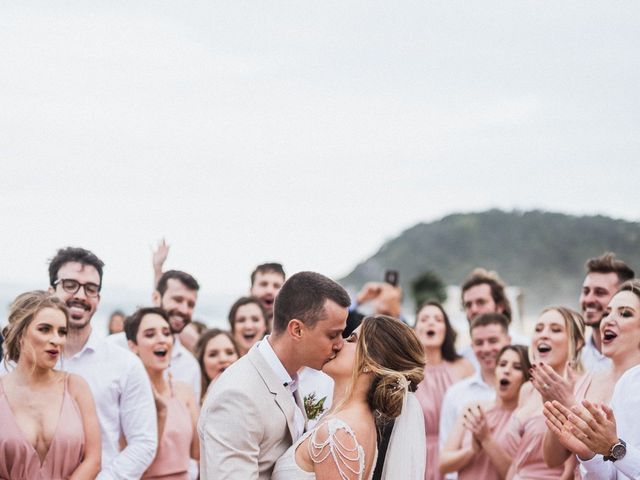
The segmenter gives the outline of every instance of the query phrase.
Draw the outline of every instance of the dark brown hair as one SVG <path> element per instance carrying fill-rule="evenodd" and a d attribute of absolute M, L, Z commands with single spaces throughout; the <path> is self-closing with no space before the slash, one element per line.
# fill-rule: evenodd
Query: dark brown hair
<path fill-rule="evenodd" d="M 159 315 L 161 317 L 166 321 L 168 326 L 170 327 L 169 316 L 167 312 L 163 309 L 158 307 L 143 307 L 137 309 L 134 313 L 125 319 L 124 324 L 124 331 L 127 339 L 137 344 L 137 335 L 141 322 L 146 315 L 153 314 Z"/>
<path fill-rule="evenodd" d="M 307 327 L 313 328 L 316 323 L 323 318 L 325 302 L 329 299 L 345 309 L 350 306 L 350 299 L 344 288 L 334 281 L 318 273 L 312 272 L 299 272 L 292 276 L 284 283 L 275 300 L 273 323 L 273 330 L 275 334 L 285 331 L 290 320 L 297 319 L 304 323 Z"/>
<path fill-rule="evenodd" d="M 500 313 L 485 313 L 478 316 L 471 321 L 470 328 L 470 333 L 477 327 L 491 325 L 493 324 L 498 325 L 501 327 L 505 334 L 508 334 L 509 322 L 507 318 L 504 314 Z"/>
<path fill-rule="evenodd" d="M 589 259 L 586 263 L 585 266 L 587 273 L 616 273 L 618 279 L 618 283 L 622 283 L 626 281 L 634 278 L 635 274 L 633 270 L 623 261 L 615 258 L 615 254 L 611 252 L 605 252 L 603 255 Z"/>
<path fill-rule="evenodd" d="M 235 333 L 235 319 L 238 309 L 243 306 L 250 304 L 255 304 L 259 308 L 265 324 L 266 329 L 268 330 L 267 314 L 261 302 L 258 298 L 250 296 L 251 297 L 242 297 L 237 300 L 231 307 L 228 315 L 228 319 L 231 333 Z"/>
<path fill-rule="evenodd" d="M 417 323 L 417 318 L 422 309 L 428 306 L 432 306 L 438 308 L 443 315 L 445 327 L 445 333 L 444 340 L 441 346 L 441 354 L 443 359 L 448 362 L 454 362 L 462 357 L 458 354 L 455 347 L 456 337 L 457 339 L 457 333 L 451 324 L 450 320 L 443 306 L 439 302 L 433 301 L 426 301 L 420 305 L 416 312 L 416 325 Z"/>
<path fill-rule="evenodd" d="M 505 284 L 496 272 L 490 272 L 482 268 L 474 269 L 465 280 L 461 288 L 461 300 L 466 291 L 473 287 L 484 284 L 490 285 L 491 295 L 496 307 L 502 307 L 503 311 L 502 312 L 510 323 L 512 316 L 512 312 L 510 303 L 506 295 L 505 288 Z"/>
<path fill-rule="evenodd" d="M 98 272 L 100 280 L 100 288 L 102 284 L 104 262 L 90 251 L 83 248 L 75 247 L 67 247 L 58 250 L 55 256 L 50 261 L 48 269 L 50 286 L 54 287 L 55 282 L 58 280 L 58 270 L 65 264 L 71 262 L 77 262 L 83 265 L 89 265 L 94 267 Z"/>
<path fill-rule="evenodd" d="M 507 351 L 511 351 L 515 352 L 518 356 L 520 361 L 524 379 L 524 382 L 530 380 L 530 373 L 531 363 L 529 358 L 528 347 L 523 345 L 508 345 L 503 347 L 500 351 L 497 356 L 497 362 L 499 361 L 501 356 Z"/>
<path fill-rule="evenodd" d="M 257 273 L 273 273 L 280 274 L 283 278 L 283 282 L 286 278 L 283 266 L 279 263 L 274 263 L 265 263 L 257 266 L 255 270 L 251 274 L 251 286 L 255 285 L 254 284 Z"/>
<path fill-rule="evenodd" d="M 198 291 L 200 287 L 196 279 L 191 275 L 185 272 L 176 270 L 171 270 L 164 272 L 158 281 L 156 289 L 162 298 L 167 289 L 168 280 L 173 279 L 177 280 L 183 284 L 187 289 L 191 290 Z"/>
<path fill-rule="evenodd" d="M 212 379 L 208 378 L 204 364 L 204 358 L 206 346 L 210 340 L 220 335 L 226 336 L 230 341 L 239 359 L 240 357 L 239 349 L 235 340 L 229 331 L 213 328 L 207 330 L 201 335 L 196 344 L 194 354 L 200 366 L 201 376 L 201 399 L 205 396 Z"/>

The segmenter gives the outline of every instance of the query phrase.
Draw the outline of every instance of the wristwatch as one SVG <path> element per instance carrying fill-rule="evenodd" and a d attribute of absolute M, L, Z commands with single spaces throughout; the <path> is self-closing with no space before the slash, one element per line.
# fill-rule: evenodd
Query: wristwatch
<path fill-rule="evenodd" d="M 604 460 L 614 462 L 623 458 L 626 454 L 626 443 L 623 439 L 618 439 L 618 442 L 613 445 L 610 449 L 608 455 L 603 457 Z"/>

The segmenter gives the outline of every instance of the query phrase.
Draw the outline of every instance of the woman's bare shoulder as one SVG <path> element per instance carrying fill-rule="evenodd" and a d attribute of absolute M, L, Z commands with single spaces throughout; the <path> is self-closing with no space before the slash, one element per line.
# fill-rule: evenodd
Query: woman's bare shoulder
<path fill-rule="evenodd" d="M 80 398 L 93 397 L 91 390 L 88 383 L 82 376 L 75 374 L 71 373 L 67 373 L 61 372 L 63 378 L 66 378 L 68 388 L 69 392 L 73 398 L 77 400 Z"/>
<path fill-rule="evenodd" d="M 173 385 L 174 391 L 177 396 L 186 403 L 193 402 L 195 397 L 194 396 L 193 389 L 191 385 L 184 382 L 178 381 L 174 381 Z"/>
<path fill-rule="evenodd" d="M 461 380 L 470 376 L 475 372 L 475 368 L 471 362 L 467 358 L 462 357 L 450 363 L 451 367 L 453 371 L 457 381 Z"/>

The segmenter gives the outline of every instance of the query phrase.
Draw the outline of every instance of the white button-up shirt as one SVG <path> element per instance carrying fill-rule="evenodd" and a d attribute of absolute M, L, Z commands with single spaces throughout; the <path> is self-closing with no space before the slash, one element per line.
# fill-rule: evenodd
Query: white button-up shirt
<path fill-rule="evenodd" d="M 593 340 L 593 335 L 591 335 L 587 341 L 581 353 L 581 359 L 586 371 L 590 373 L 594 373 L 609 370 L 612 366 L 612 361 L 601 353 L 596 347 Z"/>
<path fill-rule="evenodd" d="M 638 413 L 640 409 L 640 364 L 626 371 L 616 384 L 612 398 L 611 407 L 615 415 L 618 437 L 626 442 L 626 455 L 616 462 L 604 461 L 602 455 L 596 455 L 590 460 L 581 462 L 581 472 L 583 480 L 617 480 L 640 479 L 640 417 Z"/>
<path fill-rule="evenodd" d="M 82 376 L 88 383 L 94 398 L 101 429 L 102 449 L 102 469 L 97 478 L 101 480 L 140 478 L 155 457 L 157 445 L 157 421 L 155 404 L 148 376 L 140 360 L 134 354 L 108 342 L 98 337 L 94 330 L 82 349 L 70 358 L 63 358 L 60 364 L 61 369 Z M 126 440 L 126 448 L 120 451 L 119 440 L 122 432 Z"/>
<path fill-rule="evenodd" d="M 282 382 L 286 389 L 292 393 L 291 398 L 295 405 L 294 416 L 294 427 L 297 431 L 292 433 L 293 443 L 304 433 L 305 423 L 304 415 L 301 410 L 301 406 L 294 401 L 294 394 L 298 387 L 297 373 L 294 379 L 290 376 L 270 344 L 267 336 L 261 341 L 256 344 L 256 347 L 276 375 Z"/>
<path fill-rule="evenodd" d="M 322 415 L 330 409 L 332 404 L 334 385 L 333 379 L 323 372 L 309 367 L 304 367 L 298 372 L 299 382 L 298 390 L 303 401 L 308 396 L 313 394 L 317 403 L 323 398 L 325 398 Z M 307 421 L 307 431 L 314 428 L 321 416 Z"/>
<path fill-rule="evenodd" d="M 201 391 L 201 373 L 199 365 L 193 354 L 181 344 L 178 335 L 174 335 L 174 342 L 172 350 L 170 366 L 167 371 L 171 373 L 172 379 L 192 385 L 195 397 L 199 402 Z M 107 336 L 107 341 L 125 349 L 129 350 L 125 332 L 121 332 Z"/>

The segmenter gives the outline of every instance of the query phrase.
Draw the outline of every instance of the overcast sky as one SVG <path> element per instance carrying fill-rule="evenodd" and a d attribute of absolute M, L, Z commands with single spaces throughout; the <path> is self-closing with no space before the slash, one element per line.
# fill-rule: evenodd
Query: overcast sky
<path fill-rule="evenodd" d="M 204 292 L 245 293 L 251 268 L 265 261 L 282 261 L 289 273 L 309 268 L 339 278 L 407 227 L 460 211 L 538 208 L 580 214 L 600 213 L 638 222 L 640 166 L 640 2 L 533 1 L 431 2 L 331 1 L 156 1 L 0 2 L 0 219 L 2 226 L 0 281 L 44 286 L 47 259 L 61 246 L 76 245 L 91 249 L 106 261 L 105 284 L 146 289 L 150 282 L 150 246 L 164 235 L 172 246 L 168 267 L 190 271 L 202 282 Z"/>

